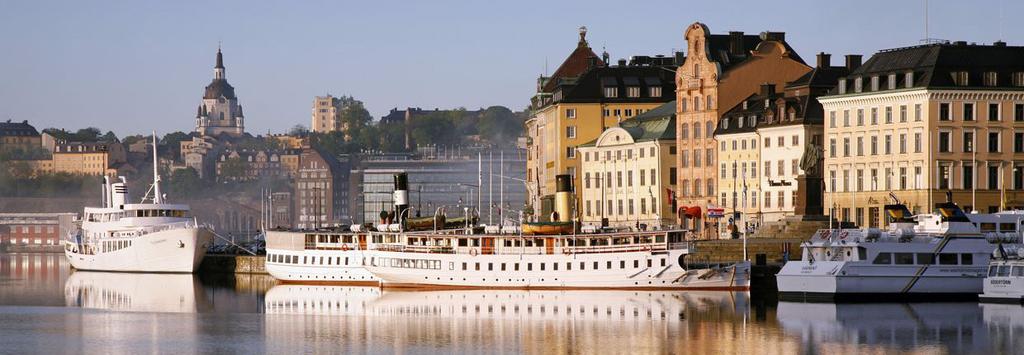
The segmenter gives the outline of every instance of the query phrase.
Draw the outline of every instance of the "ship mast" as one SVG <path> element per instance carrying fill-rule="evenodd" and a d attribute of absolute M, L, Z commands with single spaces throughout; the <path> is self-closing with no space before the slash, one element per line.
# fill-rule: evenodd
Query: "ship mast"
<path fill-rule="evenodd" d="M 152 202 L 155 204 L 159 204 L 163 203 L 163 199 L 161 194 L 159 182 L 160 182 L 160 177 L 158 171 L 157 143 L 155 131 L 153 131 L 153 176 L 153 188 L 154 196 Z"/>

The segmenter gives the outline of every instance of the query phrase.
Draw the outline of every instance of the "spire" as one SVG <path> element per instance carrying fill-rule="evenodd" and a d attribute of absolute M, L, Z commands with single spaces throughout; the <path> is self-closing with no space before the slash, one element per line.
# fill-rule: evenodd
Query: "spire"
<path fill-rule="evenodd" d="M 215 79 L 225 79 L 225 68 L 223 64 L 223 58 L 221 50 L 220 45 L 218 45 L 218 49 L 216 57 L 215 74 Z"/>

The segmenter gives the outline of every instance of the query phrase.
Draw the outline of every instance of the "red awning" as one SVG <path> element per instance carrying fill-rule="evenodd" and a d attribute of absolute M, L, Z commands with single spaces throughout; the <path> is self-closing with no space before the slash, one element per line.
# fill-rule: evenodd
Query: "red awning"
<path fill-rule="evenodd" d="M 680 217 L 684 217 L 687 209 L 689 207 L 685 206 L 679 206 L 677 209 L 677 216 Z"/>
<path fill-rule="evenodd" d="M 685 214 L 689 217 L 694 218 L 698 218 L 702 217 L 702 212 L 701 207 L 697 206 L 691 206 L 686 208 Z"/>

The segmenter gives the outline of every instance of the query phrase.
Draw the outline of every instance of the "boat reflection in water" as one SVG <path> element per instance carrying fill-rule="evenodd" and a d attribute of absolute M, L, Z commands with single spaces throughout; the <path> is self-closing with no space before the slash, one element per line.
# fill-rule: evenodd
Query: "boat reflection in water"
<path fill-rule="evenodd" d="M 192 274 L 182 274 L 162 273 L 158 274 L 75 271 L 67 279 L 63 288 L 67 306 L 125 312 L 146 312 L 193 313 L 201 311 L 201 303 L 197 301 L 203 299 L 201 287 L 197 278 Z"/>
<path fill-rule="evenodd" d="M 924 350 L 943 353 L 973 353 L 992 349 L 993 345 L 990 340 L 976 302 L 941 303 L 866 303 L 852 304 L 779 302 L 777 309 L 777 318 L 785 333 L 801 337 L 804 350 L 823 353 L 862 351 L 871 348 L 888 351 L 901 350 Z"/>
<path fill-rule="evenodd" d="M 302 349 L 313 352 L 339 349 L 326 347 L 318 349 L 324 338 L 335 340 L 333 347 L 341 344 L 344 352 L 364 352 L 379 348 L 382 337 L 397 352 L 434 352 L 471 353 L 493 351 L 523 352 L 574 351 L 592 353 L 676 352 L 686 348 L 687 340 L 682 336 L 692 324 L 703 324 L 703 318 L 745 318 L 749 316 L 748 293 L 659 291 L 528 291 L 506 290 L 400 291 L 354 286 L 277 285 L 267 292 L 265 300 L 267 317 L 265 332 L 269 349 Z"/>
<path fill-rule="evenodd" d="M 1006 349 L 1018 349 L 1018 354 L 1024 347 L 1024 306 L 1017 304 L 1001 304 L 981 303 L 980 306 L 982 310 L 983 317 L 991 341 L 996 347 Z"/>

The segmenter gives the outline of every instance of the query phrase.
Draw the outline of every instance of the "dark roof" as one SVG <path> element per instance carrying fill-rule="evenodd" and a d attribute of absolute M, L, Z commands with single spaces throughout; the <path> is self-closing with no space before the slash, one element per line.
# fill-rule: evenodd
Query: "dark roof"
<path fill-rule="evenodd" d="M 721 115 L 715 130 L 714 135 L 754 132 L 759 124 L 763 121 L 766 109 L 764 95 L 756 93 L 749 96 L 738 104 L 725 113 Z M 769 102 L 769 109 L 775 102 Z M 751 116 L 753 123 L 755 124 L 751 124 Z"/>
<path fill-rule="evenodd" d="M 39 132 L 31 125 L 26 122 L 28 121 L 16 122 L 12 122 L 9 120 L 5 122 L 0 122 L 0 136 L 40 136 Z"/>
<path fill-rule="evenodd" d="M 1007 46 L 1003 43 L 988 45 L 977 45 L 960 42 L 923 45 L 884 50 L 877 53 L 847 76 L 845 93 L 854 94 L 855 78 L 862 78 L 862 93 L 889 90 L 889 74 L 896 74 L 895 89 L 906 89 L 905 74 L 914 73 L 911 88 L 946 88 L 969 89 L 1004 89 L 1023 90 L 1022 86 L 1014 86 L 1012 76 L 1018 72 L 1024 72 L 1024 46 Z M 965 85 L 955 83 L 953 76 L 953 72 L 968 72 L 968 79 Z M 997 79 L 995 85 L 985 85 L 984 75 L 991 72 L 996 73 Z M 878 90 L 872 90 L 872 78 L 878 76 Z M 831 93 L 838 94 L 838 87 Z"/>
<path fill-rule="evenodd" d="M 216 59 L 216 63 L 215 68 L 222 69 L 224 68 L 223 61 L 222 53 L 219 47 L 217 52 Z"/>
<path fill-rule="evenodd" d="M 557 102 L 625 102 L 652 103 L 667 102 L 675 99 L 675 91 L 674 68 L 662 66 L 611 66 L 594 68 L 584 74 L 578 81 L 571 85 L 563 85 L 558 88 L 561 92 L 552 103 Z M 632 98 L 627 97 L 627 87 L 640 87 L 640 96 Z M 617 88 L 617 97 L 604 97 L 604 88 L 613 86 Z M 654 85 L 661 86 L 661 97 L 650 97 L 649 88 Z"/>
<path fill-rule="evenodd" d="M 720 63 L 722 72 L 725 72 L 733 66 L 742 62 L 750 58 L 750 52 L 754 50 L 759 44 L 769 37 L 783 44 L 791 58 L 801 63 L 805 62 L 785 40 L 784 33 L 772 32 L 766 32 L 759 35 L 744 35 L 742 34 L 736 37 L 741 38 L 742 46 L 741 51 L 730 51 L 731 47 L 733 35 L 729 34 L 712 34 L 707 36 L 707 51 L 710 61 Z"/>
<path fill-rule="evenodd" d="M 214 79 L 210 84 L 205 87 L 204 99 L 216 99 L 222 97 L 229 99 L 236 99 L 234 88 L 228 83 L 226 79 Z"/>

